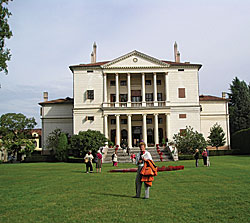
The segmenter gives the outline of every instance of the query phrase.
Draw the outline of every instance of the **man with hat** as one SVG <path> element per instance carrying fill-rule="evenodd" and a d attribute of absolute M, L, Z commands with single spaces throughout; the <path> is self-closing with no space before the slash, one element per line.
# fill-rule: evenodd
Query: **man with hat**
<path fill-rule="evenodd" d="M 138 167 L 136 178 L 136 183 L 135 181 L 136 187 L 136 196 L 133 197 L 135 198 L 139 198 L 141 193 L 141 189 L 142 183 L 141 179 L 142 177 L 141 171 L 144 165 L 144 162 L 148 160 L 152 160 L 152 156 L 151 155 L 146 149 L 146 144 L 144 142 L 140 142 L 139 146 L 140 148 L 140 152 L 137 154 L 136 159 L 136 164 Z M 145 197 L 143 198 L 148 199 L 149 197 L 149 188 L 151 187 L 146 184 L 144 184 L 145 188 Z"/>

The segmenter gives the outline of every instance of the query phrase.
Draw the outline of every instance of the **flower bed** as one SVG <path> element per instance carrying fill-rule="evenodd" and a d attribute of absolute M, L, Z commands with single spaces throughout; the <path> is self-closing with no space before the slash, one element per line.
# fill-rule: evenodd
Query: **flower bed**
<path fill-rule="evenodd" d="M 172 166 L 164 167 L 166 166 L 158 167 L 157 166 L 157 171 L 159 172 L 164 171 L 168 171 L 179 170 L 183 170 L 184 168 L 184 166 L 182 165 L 178 166 Z M 127 169 L 115 169 L 108 171 L 111 172 L 137 172 L 137 168 L 131 168 Z"/>

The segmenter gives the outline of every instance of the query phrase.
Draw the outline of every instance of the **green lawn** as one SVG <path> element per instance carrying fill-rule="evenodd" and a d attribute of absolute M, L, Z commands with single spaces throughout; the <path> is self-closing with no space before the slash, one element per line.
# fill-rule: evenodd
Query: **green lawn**
<path fill-rule="evenodd" d="M 194 161 L 185 161 L 157 163 L 158 166 L 166 165 L 184 165 L 186 169 L 176 171 L 160 172 L 153 183 L 148 200 L 131 198 L 135 195 L 134 182 L 136 173 L 111 173 L 107 171 L 113 168 L 110 164 L 105 164 L 102 173 L 84 174 L 85 168 L 83 164 L 61 163 L 0 164 L 0 222 L 33 222 L 128 222 L 210 222 L 214 223 L 221 222 L 250 222 L 250 156 L 221 156 L 219 157 L 210 157 L 211 167 L 203 167 L 200 159 L 200 168 L 195 168 Z M 135 166 L 131 164 L 120 164 L 118 168 L 130 168 Z"/>

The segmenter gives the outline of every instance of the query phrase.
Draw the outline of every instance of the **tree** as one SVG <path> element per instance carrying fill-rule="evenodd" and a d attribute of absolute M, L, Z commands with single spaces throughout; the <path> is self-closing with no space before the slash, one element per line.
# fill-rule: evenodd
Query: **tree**
<path fill-rule="evenodd" d="M 250 128 L 250 86 L 248 85 L 243 81 L 241 81 L 236 77 L 232 82 L 231 86 L 230 84 L 230 89 L 231 93 L 229 93 L 229 100 L 230 98 L 229 107 L 229 112 L 230 118 L 229 120 L 230 124 L 230 130 L 231 134 L 232 134 L 240 130 Z"/>
<path fill-rule="evenodd" d="M 35 147 L 30 130 L 34 128 L 36 124 L 35 119 L 33 118 L 28 118 L 24 115 L 20 113 L 19 114 L 13 113 L 9 113 L 2 115 L 0 118 L 0 135 L 2 138 L 2 144 L 8 151 L 9 152 L 13 154 L 20 153 L 30 154 L 34 149 Z"/>
<path fill-rule="evenodd" d="M 46 147 L 51 150 L 51 153 L 54 154 L 55 154 L 56 151 L 58 147 L 59 143 L 59 138 L 62 132 L 60 128 L 59 130 L 58 128 L 54 130 L 50 133 L 49 134 L 46 141 Z"/>
<path fill-rule="evenodd" d="M 226 141 L 225 134 L 221 126 L 217 123 L 213 125 L 210 129 L 210 135 L 208 136 L 209 140 L 208 139 L 208 144 L 212 146 L 212 147 L 216 147 L 217 151 L 219 146 L 224 146 Z"/>
<path fill-rule="evenodd" d="M 184 154 L 193 154 L 195 151 L 195 149 L 199 149 L 200 151 L 205 148 L 206 148 L 207 144 L 205 139 L 202 134 L 197 132 L 198 131 L 194 131 L 192 127 L 188 126 L 190 127 L 186 127 L 185 131 L 181 133 L 175 134 L 174 133 L 173 139 L 179 152 L 183 153 Z"/>
<path fill-rule="evenodd" d="M 66 134 L 62 132 L 59 137 L 58 142 L 58 146 L 55 153 L 55 158 L 59 161 L 67 161 L 68 155 L 68 140 Z"/>
<path fill-rule="evenodd" d="M 12 15 L 11 14 L 8 9 L 8 8 L 4 6 L 7 5 L 9 1 L 13 1 L 11 0 L 0 0 L 0 41 L 0 72 L 3 71 L 7 74 L 8 72 L 7 65 L 7 61 L 9 61 L 11 57 L 10 51 L 9 49 L 5 47 L 5 41 L 6 39 L 10 39 L 12 35 L 8 22 L 8 18 Z"/>
<path fill-rule="evenodd" d="M 94 153 L 96 153 L 101 146 L 104 146 L 105 142 L 109 141 L 108 140 L 100 131 L 90 130 L 86 130 L 88 131 L 81 131 L 77 134 L 79 135 L 73 135 L 71 139 L 71 149 L 75 152 L 73 153 L 77 154 L 82 157 L 85 154 L 90 150 Z"/>

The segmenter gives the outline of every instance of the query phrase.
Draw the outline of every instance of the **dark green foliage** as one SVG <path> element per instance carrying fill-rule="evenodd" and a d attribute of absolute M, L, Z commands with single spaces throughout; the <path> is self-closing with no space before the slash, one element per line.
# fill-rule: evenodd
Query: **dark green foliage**
<path fill-rule="evenodd" d="M 4 6 L 7 5 L 9 1 L 13 1 L 11 0 L 0 0 L 0 72 L 3 71 L 7 74 L 8 73 L 7 64 L 6 62 L 10 60 L 11 56 L 10 51 L 9 49 L 5 47 L 5 43 L 6 39 L 10 39 L 12 35 L 8 22 L 8 18 L 9 18 L 11 14 L 8 9 L 8 8 Z"/>
<path fill-rule="evenodd" d="M 230 88 L 231 93 L 229 95 L 230 102 L 229 103 L 230 125 L 230 129 L 231 135 L 236 132 L 240 130 L 250 128 L 250 87 L 244 81 L 240 81 L 237 77 L 232 81 L 232 85 L 231 83 Z"/>
<path fill-rule="evenodd" d="M 205 139 L 202 134 L 197 132 L 198 131 L 194 131 L 192 127 L 188 126 L 190 127 L 186 127 L 185 132 L 182 136 L 179 132 L 178 134 L 174 134 L 173 139 L 179 152 L 183 154 L 193 154 L 195 151 L 195 149 L 199 149 L 200 151 L 206 148 L 207 144 Z"/>
<path fill-rule="evenodd" d="M 232 149 L 241 151 L 240 152 L 240 154 L 250 154 L 250 128 L 242 130 L 241 130 L 233 134 L 232 137 L 231 141 L 232 145 Z"/>
<path fill-rule="evenodd" d="M 193 160 L 194 158 L 194 156 L 192 155 L 186 154 L 188 155 L 184 154 L 180 154 L 179 156 L 178 154 L 178 159 L 181 160 Z"/>
<path fill-rule="evenodd" d="M 56 149 L 57 150 L 59 142 L 59 138 L 62 132 L 60 129 L 55 129 L 55 130 L 51 132 L 48 136 L 46 141 L 46 145 L 47 149 L 51 150 L 52 154 L 55 154 Z"/>
<path fill-rule="evenodd" d="M 207 137 L 209 138 L 208 143 L 210 145 L 213 147 L 216 147 L 217 150 L 219 148 L 217 147 L 224 146 L 226 141 L 225 134 L 221 126 L 217 123 L 213 125 L 211 129 L 210 127 L 210 135 Z"/>
<path fill-rule="evenodd" d="M 77 134 L 79 135 L 73 135 L 71 139 L 71 148 L 74 152 L 74 154 L 79 154 L 77 155 L 81 157 L 83 156 L 90 150 L 95 154 L 100 147 L 102 146 L 108 141 L 106 137 L 99 131 L 92 130 L 88 130 L 86 131 L 81 131 Z"/>
<path fill-rule="evenodd" d="M 0 118 L 0 134 L 2 138 L 2 144 L 8 151 L 8 152 L 13 154 L 18 153 L 23 153 L 27 155 L 28 155 L 34 150 L 35 146 L 33 141 L 31 137 L 31 133 L 30 130 L 34 128 L 36 124 L 35 119 L 33 118 L 28 118 L 24 115 L 20 113 L 19 114 L 13 113 L 9 113 L 2 115 Z"/>
<path fill-rule="evenodd" d="M 55 152 L 55 156 L 56 160 L 61 161 L 67 161 L 68 155 L 68 142 L 67 137 L 65 133 L 61 133 L 58 140 L 58 146 Z"/>

